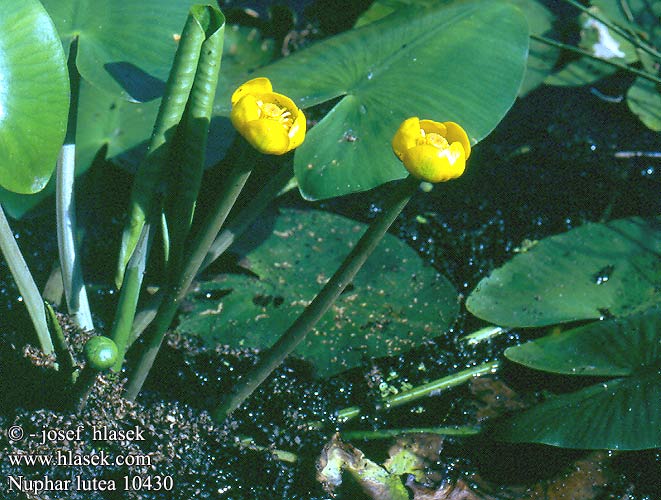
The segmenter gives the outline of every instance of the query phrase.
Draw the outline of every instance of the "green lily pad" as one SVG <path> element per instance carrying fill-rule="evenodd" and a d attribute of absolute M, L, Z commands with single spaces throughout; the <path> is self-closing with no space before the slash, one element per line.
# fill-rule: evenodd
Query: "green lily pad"
<path fill-rule="evenodd" d="M 69 102 L 69 83 L 65 56 L 53 23 L 40 3 L 35 0 L 20 2 L 9 0 L 0 0 L 0 186 L 11 192 L 27 194 L 37 192 L 44 188 L 55 168 L 56 160 L 66 132 Z"/>
<path fill-rule="evenodd" d="M 325 117 L 310 130 L 304 143 L 295 153 L 295 170 L 301 191 L 307 199 L 321 199 L 369 189 L 389 181 L 405 177 L 407 172 L 391 151 L 391 138 L 402 121 L 411 116 L 460 123 L 467 131 L 472 143 L 479 141 L 494 128 L 514 102 L 523 76 L 528 46 L 528 31 L 525 19 L 517 8 L 506 2 L 474 1 L 442 5 L 430 10 L 408 9 L 358 29 L 354 29 L 323 41 L 254 72 L 251 76 L 265 76 L 271 79 L 276 91 L 288 95 L 304 108 L 337 98 L 342 99 Z M 219 96 L 216 113 L 228 114 L 230 88 Z"/>
<path fill-rule="evenodd" d="M 613 376 L 631 376 L 642 367 L 651 366 L 661 360 L 661 331 L 658 327 L 661 322 L 661 311 L 655 307 L 647 311 L 630 316 L 611 320 L 594 322 L 556 334 L 552 334 L 524 344 L 508 348 L 505 353 L 508 359 L 534 369 L 568 375 Z"/>
<path fill-rule="evenodd" d="M 76 174 L 80 175 L 90 167 L 100 148 L 107 145 L 106 158 L 112 160 L 134 166 L 137 158 L 143 157 L 146 147 L 146 142 L 150 135 L 158 108 L 159 100 L 146 103 L 133 103 L 94 87 L 82 79 L 80 87 L 80 98 L 76 144 Z M 46 198 L 54 193 L 54 186 L 51 181 L 41 192 L 30 195 L 22 195 L 0 190 L 0 201 L 8 214 L 15 218 L 20 218 Z"/>
<path fill-rule="evenodd" d="M 82 77 L 106 92 L 134 101 L 149 101 L 162 95 L 180 35 L 190 7 L 198 2 L 194 0 L 145 0 L 139 1 L 95 0 L 43 0 L 44 5 L 54 21 L 63 43 L 67 49 L 74 38 L 78 36 L 79 44 L 76 65 Z"/>
<path fill-rule="evenodd" d="M 367 225 L 330 213 L 287 209 L 278 216 L 263 218 L 233 249 L 243 256 L 241 263 L 250 274 L 225 274 L 199 284 L 197 290 L 189 296 L 180 318 L 179 331 L 200 334 L 209 344 L 222 343 L 237 347 L 265 348 L 273 344 L 279 335 L 284 332 L 329 279 L 364 231 Z M 374 357 L 399 354 L 428 339 L 442 334 L 453 322 L 458 311 L 457 293 L 452 285 L 432 268 L 425 266 L 420 258 L 412 249 L 392 235 L 386 235 L 352 283 L 297 350 L 295 354 L 312 362 L 321 376 L 328 376 L 361 364 L 364 360 Z"/>
<path fill-rule="evenodd" d="M 559 56 L 559 49 L 535 40 L 531 40 L 530 45 L 524 80 L 519 91 L 519 96 L 524 96 L 540 85 L 551 72 Z M 449 5 L 457 0 L 376 0 L 357 20 L 356 27 L 367 25 L 405 8 L 418 7 L 428 8 L 436 6 L 441 2 Z M 514 5 L 521 9 L 527 19 L 531 35 L 543 35 L 552 30 L 552 24 L 555 18 L 549 9 L 537 0 L 508 0 Z"/>
<path fill-rule="evenodd" d="M 632 450 L 661 447 L 661 311 L 655 307 L 647 311 L 622 319 L 594 323 L 559 334 L 550 336 L 507 350 L 506 355 L 513 360 L 534 368 L 560 373 L 613 376 L 622 377 L 590 386 L 577 392 L 553 397 L 539 405 L 508 420 L 498 428 L 497 437 L 511 441 L 534 442 L 570 448 Z"/>
<path fill-rule="evenodd" d="M 629 108 L 649 129 L 656 131 L 661 131 L 661 94 L 658 89 L 656 84 L 648 80 L 639 77 L 627 92 L 626 101 Z"/>
<path fill-rule="evenodd" d="M 564 322 L 612 316 L 623 316 L 661 302 L 661 261 L 658 257 L 661 251 L 661 218 L 644 219 L 636 217 L 602 224 L 590 223 L 565 233 L 544 239 L 525 252 L 519 254 L 480 282 L 466 301 L 469 312 L 485 320 L 502 326 L 519 327 L 537 327 Z"/>

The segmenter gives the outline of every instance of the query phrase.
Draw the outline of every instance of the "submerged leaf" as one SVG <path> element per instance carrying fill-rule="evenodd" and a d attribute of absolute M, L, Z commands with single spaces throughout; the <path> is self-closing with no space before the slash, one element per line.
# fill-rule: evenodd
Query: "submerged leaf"
<path fill-rule="evenodd" d="M 188 298 L 189 303 L 180 319 L 179 330 L 199 334 L 209 343 L 222 343 L 237 347 L 268 347 L 292 323 L 332 275 L 364 231 L 367 225 L 332 214 L 316 211 L 302 211 L 287 209 L 278 217 L 263 217 L 233 249 L 242 257 L 240 263 L 249 274 L 226 274 L 200 284 L 197 291 Z M 441 335 L 452 324 L 458 311 L 457 294 L 451 284 L 431 267 L 427 267 L 412 249 L 392 235 L 386 235 L 354 280 L 295 352 L 314 363 L 321 375 L 327 376 L 361 364 L 365 359 L 401 353 L 429 338 Z"/>

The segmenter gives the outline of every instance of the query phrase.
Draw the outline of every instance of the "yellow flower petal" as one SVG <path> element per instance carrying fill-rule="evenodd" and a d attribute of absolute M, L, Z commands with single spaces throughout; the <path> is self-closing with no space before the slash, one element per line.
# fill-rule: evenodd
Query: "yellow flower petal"
<path fill-rule="evenodd" d="M 252 121 L 244 125 L 242 129 L 237 128 L 246 140 L 254 147 L 261 152 L 267 154 L 282 155 L 290 150 L 290 140 L 285 129 L 279 122 L 272 120 L 261 119 Z"/>
<path fill-rule="evenodd" d="M 420 128 L 420 120 L 416 117 L 412 117 L 403 121 L 393 138 L 392 145 L 393 150 L 397 157 L 402 161 L 406 151 L 417 145 L 417 139 L 421 137 Z"/>
<path fill-rule="evenodd" d="M 439 149 L 431 145 L 427 144 L 416 146 L 407 150 L 404 155 L 403 160 L 404 165 L 411 174 L 415 177 L 425 181 L 434 183 L 446 181 L 460 176 L 464 172 L 465 166 L 465 154 L 462 145 L 456 141 L 449 148 L 443 149 Z"/>
<path fill-rule="evenodd" d="M 259 77 L 246 82 L 242 85 L 232 94 L 231 103 L 233 105 L 237 102 L 244 96 L 248 94 L 259 94 L 272 92 L 272 85 L 269 79 L 264 77 Z"/>
<path fill-rule="evenodd" d="M 453 143 L 458 141 L 463 147 L 465 154 L 465 158 L 468 159 L 471 152 L 471 148 L 469 139 L 466 132 L 461 126 L 454 122 L 444 122 L 444 126 L 445 126 L 447 130 L 447 134 L 445 136 L 449 143 Z"/>
<path fill-rule="evenodd" d="M 444 123 L 432 121 L 433 120 L 420 120 L 420 128 L 426 132 L 424 133 L 436 133 L 446 138 L 446 127 Z"/>
<path fill-rule="evenodd" d="M 288 134 L 290 141 L 289 150 L 293 150 L 302 144 L 305 138 L 306 130 L 306 119 L 303 112 L 301 110 L 297 110 L 297 114 L 291 127 Z"/>
<path fill-rule="evenodd" d="M 244 126 L 248 123 L 259 119 L 260 115 L 260 111 L 255 96 L 251 95 L 244 95 L 241 99 L 234 104 L 231 111 L 230 116 L 231 121 L 234 127 L 241 133 Z"/>

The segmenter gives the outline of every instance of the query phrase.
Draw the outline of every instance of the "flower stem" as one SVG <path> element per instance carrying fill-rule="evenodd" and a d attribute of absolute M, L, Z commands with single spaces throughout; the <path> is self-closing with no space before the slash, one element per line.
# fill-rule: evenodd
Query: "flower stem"
<path fill-rule="evenodd" d="M 54 352 L 53 344 L 48 329 L 43 300 L 19 248 L 1 205 L 0 206 L 0 250 L 5 259 L 25 304 L 34 327 L 43 352 L 50 355 Z"/>
<path fill-rule="evenodd" d="M 418 188 L 419 181 L 409 176 L 398 184 L 385 208 L 372 222 L 369 227 L 332 277 L 315 298 L 288 329 L 271 348 L 267 350 L 252 371 L 239 381 L 231 393 L 224 398 L 213 413 L 215 419 L 221 421 L 242 404 L 300 343 L 353 279 L 368 257 L 376 247 L 391 225 Z"/>
<path fill-rule="evenodd" d="M 212 245 L 201 266 L 203 270 L 224 253 L 239 236 L 255 221 L 274 199 L 280 191 L 293 176 L 292 166 L 289 164 L 280 169 L 248 203 L 245 207 L 240 210 L 228 223 L 226 227 L 219 233 Z"/>
<path fill-rule="evenodd" d="M 201 272 L 223 254 L 263 212 L 293 176 L 292 165 L 288 164 L 280 169 L 248 203 L 233 217 L 225 225 L 214 241 L 203 261 L 198 272 Z M 129 341 L 129 345 L 138 338 L 154 319 L 164 297 L 164 291 L 160 289 L 136 315 Z"/>
<path fill-rule="evenodd" d="M 66 300 L 69 313 L 76 324 L 84 330 L 92 330 L 94 327 L 82 273 L 76 241 L 76 222 L 74 188 L 77 115 L 80 80 L 80 75 L 76 67 L 77 38 L 71 44 L 68 62 L 71 95 L 68 122 L 66 136 L 57 163 L 56 186 L 56 217 L 58 246 L 61 270 Z"/>
<path fill-rule="evenodd" d="M 387 409 L 406 404 L 431 395 L 434 393 L 460 385 L 470 380 L 475 377 L 494 372 L 498 369 L 499 363 L 495 361 L 493 362 L 485 363 L 450 375 L 383 399 L 380 403 L 375 406 L 377 410 Z M 361 408 L 355 406 L 340 410 L 337 415 L 339 421 L 346 421 L 356 417 L 361 414 Z"/>
<path fill-rule="evenodd" d="M 240 136 L 234 144 L 239 151 L 238 159 L 226 177 L 222 191 L 218 194 L 218 203 L 211 212 L 210 216 L 194 240 L 178 278 L 170 280 L 164 293 L 164 298 L 148 331 L 144 348 L 126 387 L 126 398 L 132 401 L 137 397 L 155 360 L 166 332 L 173 320 L 179 307 L 203 261 L 252 171 L 255 152 Z"/>

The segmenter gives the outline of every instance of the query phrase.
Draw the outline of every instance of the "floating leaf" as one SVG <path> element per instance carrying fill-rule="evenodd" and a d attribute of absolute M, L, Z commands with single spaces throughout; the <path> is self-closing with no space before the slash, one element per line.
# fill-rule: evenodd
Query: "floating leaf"
<path fill-rule="evenodd" d="M 234 249 L 244 256 L 241 263 L 251 275 L 224 274 L 212 281 L 203 282 L 189 298 L 180 319 L 179 330 L 201 335 L 210 343 L 222 343 L 237 347 L 266 347 L 272 345 L 280 334 L 284 332 L 325 284 L 365 230 L 365 225 L 336 215 L 315 211 L 284 210 L 281 216 L 262 219 Z M 427 339 L 442 334 L 453 322 L 457 313 L 457 294 L 450 283 L 424 264 L 412 249 L 392 235 L 386 235 L 352 283 L 298 349 L 297 354 L 314 363 L 321 375 L 327 376 L 360 364 L 364 359 L 400 353 Z"/>
<path fill-rule="evenodd" d="M 390 142 L 402 120 L 414 115 L 441 121 L 453 120 L 462 124 L 473 144 L 486 136 L 498 123 L 513 103 L 522 80 L 528 46 L 527 25 L 519 10 L 507 3 L 490 1 L 473 1 L 443 5 L 431 10 L 408 10 L 328 39 L 261 69 L 253 74 L 270 77 L 277 91 L 289 95 L 302 107 L 308 107 L 336 98 L 342 99 L 307 135 L 306 141 L 295 154 L 296 175 L 302 192 L 309 199 L 326 198 L 369 189 L 389 181 L 406 177 L 406 171 L 392 153 Z M 227 114 L 230 88 L 218 100 L 217 112 Z"/>
<path fill-rule="evenodd" d="M 661 268 L 661 218 L 645 219 L 635 217 L 602 224 L 590 223 L 565 233 L 544 239 L 527 251 L 516 256 L 479 283 L 467 300 L 467 308 L 475 315 L 490 322 L 503 326 L 534 327 L 606 316 L 622 316 L 660 302 Z"/>
<path fill-rule="evenodd" d="M 44 188 L 55 168 L 56 161 L 66 130 L 69 102 L 69 85 L 65 56 L 53 23 L 39 2 L 35 0 L 22 1 L 0 0 L 0 186 L 12 192 L 28 194 L 37 192 Z"/>
<path fill-rule="evenodd" d="M 540 85 L 551 72 L 558 58 L 560 49 L 538 41 L 531 40 L 530 45 L 524 80 L 518 94 L 522 97 Z M 405 8 L 420 7 L 428 8 L 436 6 L 441 2 L 445 4 L 451 4 L 457 0 L 376 0 L 358 19 L 356 27 L 367 25 Z M 514 5 L 520 8 L 525 15 L 529 26 L 531 35 L 543 35 L 551 31 L 554 16 L 549 9 L 537 0 L 508 0 Z"/>
<path fill-rule="evenodd" d="M 54 21 L 64 46 L 68 48 L 73 38 L 78 37 L 79 43 L 76 65 L 82 77 L 94 85 L 114 95 L 137 101 L 147 101 L 161 96 L 164 88 L 180 35 L 190 7 L 195 4 L 194 0 L 139 0 L 128 1 L 106 0 L 42 0 Z"/>
<path fill-rule="evenodd" d="M 517 346 L 508 348 L 505 353 L 508 359 L 534 369 L 570 375 L 611 376 L 630 376 L 643 366 L 651 366 L 661 359 L 661 329 L 658 328 L 661 323 L 661 315 L 659 309 L 655 307 L 647 311 L 635 315 L 613 320 L 593 322 L 586 325 L 548 336 Z"/>
<path fill-rule="evenodd" d="M 159 101 L 154 101 L 147 103 L 133 103 L 107 93 L 92 86 L 83 79 L 80 86 L 80 100 L 76 141 L 76 174 L 79 175 L 88 170 L 101 147 L 107 146 L 106 158 L 134 166 L 136 158 L 143 156 L 146 149 L 146 142 L 151 132 L 158 107 Z M 50 182 L 47 187 L 38 193 L 29 196 L 0 191 L 0 199 L 6 211 L 14 218 L 19 218 L 49 196 L 54 193 L 54 186 Z"/>
<path fill-rule="evenodd" d="M 506 350 L 508 358 L 534 368 L 558 373 L 616 376 L 623 377 L 590 386 L 574 393 L 553 397 L 541 404 L 505 422 L 498 430 L 498 436 L 506 440 L 534 442 L 571 448 L 634 450 L 661 447 L 661 311 L 656 306 L 648 311 L 622 319 L 592 323 L 557 335 L 553 335 Z"/>

